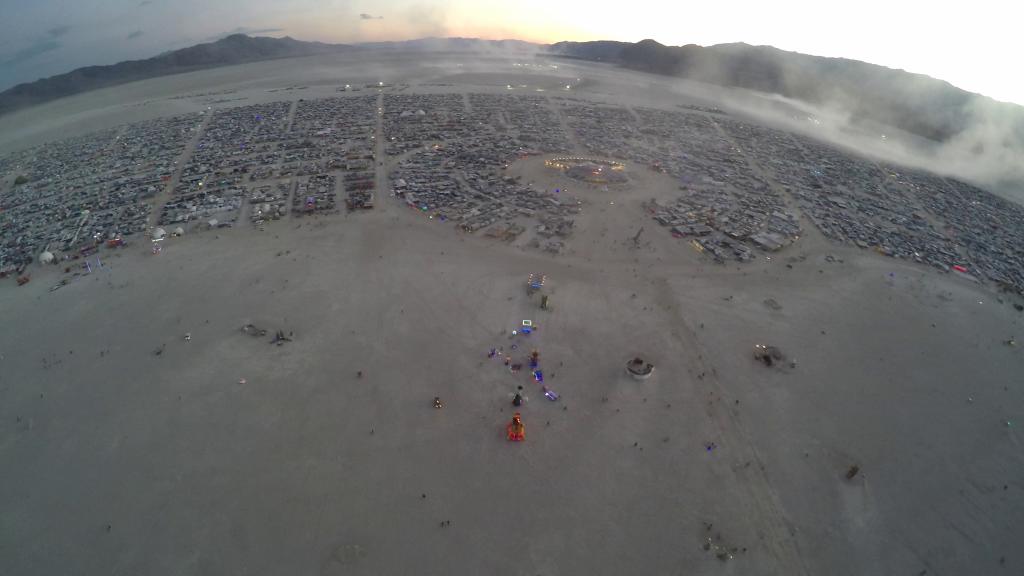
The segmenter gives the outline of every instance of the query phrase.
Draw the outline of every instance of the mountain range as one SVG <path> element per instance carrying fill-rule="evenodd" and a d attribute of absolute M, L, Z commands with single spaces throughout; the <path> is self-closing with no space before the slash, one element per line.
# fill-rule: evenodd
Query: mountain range
<path fill-rule="evenodd" d="M 650 39 L 634 43 L 609 41 L 569 42 L 541 45 L 515 40 L 490 41 L 471 38 L 429 38 L 400 42 L 380 42 L 351 45 L 301 41 L 290 38 L 252 37 L 236 33 L 219 40 L 169 52 L 148 59 L 127 61 L 107 66 L 92 66 L 13 87 L 0 93 L 0 114 L 91 90 L 164 75 L 263 60 L 363 50 L 469 51 L 531 53 L 609 63 L 628 69 L 780 95 L 819 106 L 828 106 L 848 112 L 852 121 L 869 120 L 895 127 L 937 142 L 948 142 L 976 128 L 979 116 L 1000 126 L 999 140 L 1012 140 L 1014 145 L 1024 143 L 1024 108 L 961 90 L 941 80 L 853 60 L 812 56 L 769 47 L 741 44 L 666 46 Z"/>
<path fill-rule="evenodd" d="M 243 34 L 234 34 L 218 40 L 164 53 L 148 59 L 124 61 L 113 65 L 82 67 L 67 73 L 17 85 L 0 93 L 0 115 L 79 93 L 145 79 L 203 69 L 257 61 L 346 51 L 354 48 L 349 45 L 301 41 L 290 38 L 251 37 Z"/>

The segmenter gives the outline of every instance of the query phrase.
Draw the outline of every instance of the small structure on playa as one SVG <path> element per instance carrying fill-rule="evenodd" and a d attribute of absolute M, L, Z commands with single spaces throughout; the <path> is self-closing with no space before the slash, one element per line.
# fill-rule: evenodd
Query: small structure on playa
<path fill-rule="evenodd" d="M 520 442 L 525 440 L 525 427 L 522 422 L 520 413 L 516 412 L 513 417 L 512 421 L 506 426 L 506 436 L 509 441 Z"/>
<path fill-rule="evenodd" d="M 161 228 L 156 228 L 152 234 L 152 239 L 155 241 L 163 240 L 167 234 L 165 229 Z"/>
<path fill-rule="evenodd" d="M 636 379 L 642 380 L 649 378 L 652 374 L 654 369 L 654 365 L 639 357 L 635 357 L 627 363 L 626 369 L 628 373 Z"/>
<path fill-rule="evenodd" d="M 526 287 L 528 296 L 532 297 L 534 293 L 541 293 L 540 304 L 540 308 L 543 310 L 550 310 L 550 294 L 541 292 L 543 291 L 547 280 L 546 275 L 537 273 L 529 274 Z"/>
<path fill-rule="evenodd" d="M 785 358 L 784 354 L 777 347 L 760 344 L 754 346 L 754 355 L 755 359 L 770 367 L 784 362 Z"/>
<path fill-rule="evenodd" d="M 529 275 L 527 283 L 527 293 L 530 295 L 542 289 L 546 281 L 546 275 L 535 273 Z"/>
<path fill-rule="evenodd" d="M 55 259 L 54 254 L 48 251 L 44 251 L 39 257 L 39 261 L 41 264 L 48 265 L 53 263 Z"/>

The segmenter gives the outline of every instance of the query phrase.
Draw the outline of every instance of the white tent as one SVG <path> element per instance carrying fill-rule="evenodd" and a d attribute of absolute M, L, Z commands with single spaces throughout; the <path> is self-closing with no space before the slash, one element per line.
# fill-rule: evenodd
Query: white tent
<path fill-rule="evenodd" d="M 51 264 L 55 259 L 54 255 L 48 251 L 44 251 L 39 257 L 40 263 L 45 264 Z"/>
<path fill-rule="evenodd" d="M 156 228 L 153 232 L 152 236 L 153 240 L 161 240 L 165 238 L 167 233 L 163 228 Z"/>
<path fill-rule="evenodd" d="M 177 227 L 174 231 L 174 235 L 176 236 L 180 236 L 184 235 L 185 231 L 182 227 Z"/>
<path fill-rule="evenodd" d="M 209 227 L 212 228 L 216 227 L 218 224 L 218 220 L 216 219 L 210 219 L 208 222 Z"/>

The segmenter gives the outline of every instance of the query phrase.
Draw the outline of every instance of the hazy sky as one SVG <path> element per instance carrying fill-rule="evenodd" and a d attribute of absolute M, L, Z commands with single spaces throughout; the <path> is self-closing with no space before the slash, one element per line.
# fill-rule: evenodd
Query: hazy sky
<path fill-rule="evenodd" d="M 371 0 L 0 0 L 0 89 L 83 66 L 145 57 L 238 32 L 332 42 L 402 39 L 430 36 L 468 36 L 488 38 L 514 38 L 543 42 L 604 39 L 631 41 L 652 38 L 666 44 L 711 44 L 742 41 L 818 55 L 846 57 L 927 74 L 998 99 L 1024 104 L 1024 75 L 1022 71 L 1024 2 L 1011 0 L 975 0 L 970 2 L 881 0 L 830 2 L 826 0 L 723 0 L 695 2 L 635 0 L 604 4 L 589 0 L 521 0 L 494 2 L 483 0 Z"/>

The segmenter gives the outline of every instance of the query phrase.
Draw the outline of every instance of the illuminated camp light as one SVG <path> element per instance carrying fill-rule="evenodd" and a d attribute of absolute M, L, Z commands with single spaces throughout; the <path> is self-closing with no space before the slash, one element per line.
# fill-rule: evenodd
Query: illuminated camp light
<path fill-rule="evenodd" d="M 560 157 L 544 161 L 546 167 L 562 171 L 572 178 L 597 183 L 613 182 L 614 183 L 626 181 L 625 167 L 620 161 L 575 157 Z"/>

